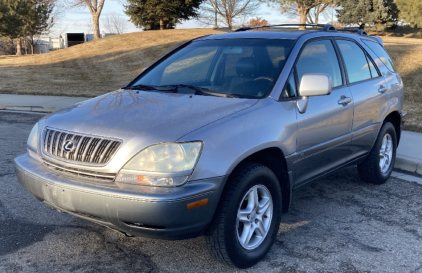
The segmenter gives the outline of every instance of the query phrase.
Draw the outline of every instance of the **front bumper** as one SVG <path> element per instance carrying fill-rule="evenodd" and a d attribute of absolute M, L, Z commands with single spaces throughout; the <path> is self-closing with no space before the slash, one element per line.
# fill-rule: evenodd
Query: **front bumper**
<path fill-rule="evenodd" d="M 122 190 L 113 183 L 97 182 L 72 175 L 64 174 L 47 167 L 25 154 L 15 159 L 15 167 L 19 182 L 33 195 L 39 200 L 56 209 L 79 217 L 120 231 L 130 235 L 171 240 L 191 238 L 201 235 L 211 221 L 224 185 L 226 177 L 219 177 L 189 182 L 184 186 L 173 188 L 146 187 L 139 187 L 137 191 Z M 187 204 L 207 198 L 209 204 L 193 209 L 188 209 Z"/>

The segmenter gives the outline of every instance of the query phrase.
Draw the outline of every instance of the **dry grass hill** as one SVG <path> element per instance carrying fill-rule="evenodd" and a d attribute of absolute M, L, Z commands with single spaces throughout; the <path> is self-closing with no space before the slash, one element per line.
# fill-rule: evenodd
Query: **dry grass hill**
<path fill-rule="evenodd" d="M 146 67 L 168 52 L 184 42 L 200 36 L 221 33 L 210 29 L 191 29 L 187 30 L 174 30 L 139 32 L 113 36 L 42 55 L 14 56 L 0 56 L 0 93 L 76 96 L 97 96 L 117 89 L 125 85 Z"/>
<path fill-rule="evenodd" d="M 118 35 L 46 54 L 15 57 L 17 56 L 0 56 L 0 93 L 81 96 L 94 96 L 118 89 L 127 83 L 158 58 L 184 42 L 200 36 L 221 33 L 210 29 L 185 29 L 179 30 L 149 31 Z M 405 108 L 408 112 L 407 130 L 422 132 L 422 39 L 386 36 L 382 36 L 385 46 L 393 58 L 404 81 L 406 88 Z"/>

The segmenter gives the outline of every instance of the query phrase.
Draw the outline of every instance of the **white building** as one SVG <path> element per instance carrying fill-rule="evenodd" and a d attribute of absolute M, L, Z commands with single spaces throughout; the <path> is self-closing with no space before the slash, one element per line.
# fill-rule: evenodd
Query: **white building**
<path fill-rule="evenodd" d="M 52 50 L 54 50 L 63 49 L 64 47 L 64 40 L 61 36 L 60 38 L 54 38 L 50 39 L 52 40 Z"/>

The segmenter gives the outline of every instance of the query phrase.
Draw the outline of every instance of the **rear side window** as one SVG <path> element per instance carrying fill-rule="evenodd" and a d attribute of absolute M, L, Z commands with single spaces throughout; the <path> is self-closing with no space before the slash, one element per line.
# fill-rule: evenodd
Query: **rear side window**
<path fill-rule="evenodd" d="M 349 83 L 353 83 L 369 79 L 371 78 L 371 73 L 369 64 L 367 56 L 357 44 L 353 42 L 345 40 L 337 40 L 338 45 L 346 66 L 348 78 L 349 78 Z"/>
<path fill-rule="evenodd" d="M 362 40 L 377 56 L 387 67 L 390 71 L 394 72 L 398 71 L 397 70 L 391 58 L 384 48 L 378 43 L 374 41 L 366 40 Z"/>
<path fill-rule="evenodd" d="M 338 59 L 333 46 L 331 40 L 323 40 L 319 41 L 312 42 L 306 45 L 301 54 L 296 65 L 296 69 L 298 76 L 299 84 L 304 74 L 311 73 L 324 73 L 330 75 L 332 80 L 332 87 L 342 86 L 342 79 Z"/>

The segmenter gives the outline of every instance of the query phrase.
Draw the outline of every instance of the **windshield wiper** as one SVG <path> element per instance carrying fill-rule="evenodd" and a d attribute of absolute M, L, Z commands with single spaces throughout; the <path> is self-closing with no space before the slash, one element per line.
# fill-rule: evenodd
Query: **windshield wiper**
<path fill-rule="evenodd" d="M 207 95 L 220 97 L 233 98 L 238 98 L 238 96 L 230 94 L 222 93 L 215 92 L 214 90 L 202 87 L 191 85 L 181 84 L 177 84 L 179 85 L 158 86 L 161 87 L 174 88 L 174 91 L 177 91 L 178 93 L 197 94 Z M 193 92 L 189 91 L 187 92 L 182 89 L 189 89 L 195 91 Z"/>
<path fill-rule="evenodd" d="M 137 84 L 138 85 L 134 85 L 127 88 L 133 90 L 141 90 L 146 91 L 150 90 L 167 91 L 178 91 L 173 88 L 168 87 L 164 86 L 155 86 L 151 85 Z"/>

